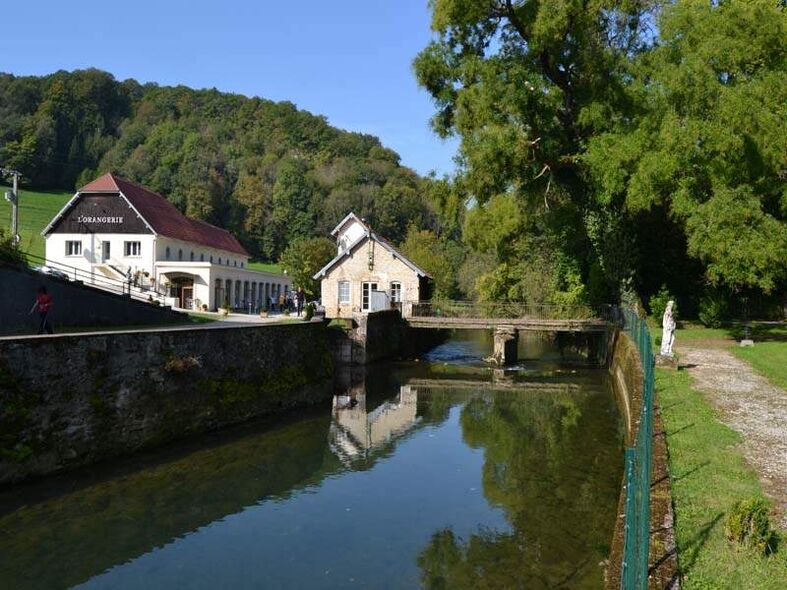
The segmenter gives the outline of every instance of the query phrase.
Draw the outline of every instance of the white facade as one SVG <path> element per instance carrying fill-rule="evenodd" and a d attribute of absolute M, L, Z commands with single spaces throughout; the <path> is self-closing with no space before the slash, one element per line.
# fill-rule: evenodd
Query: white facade
<path fill-rule="evenodd" d="M 139 288 L 142 293 L 147 289 L 164 297 L 166 303 L 174 307 L 200 310 L 204 304 L 209 311 L 228 303 L 232 309 L 248 309 L 250 303 L 253 310 L 267 309 L 271 294 L 276 297 L 291 290 L 292 281 L 288 276 L 251 270 L 247 268 L 248 258 L 235 253 L 161 236 L 142 234 L 91 233 L 87 234 L 53 233 L 46 236 L 46 263 L 67 272 L 72 267 L 97 278 L 99 287 L 103 278 L 121 281 L 131 279 L 132 288 Z M 186 297 L 171 288 L 176 283 L 190 283 L 193 290 Z M 221 280 L 221 288 L 217 290 L 216 280 Z M 75 253 L 73 244 L 78 244 L 79 253 Z"/>
<path fill-rule="evenodd" d="M 234 309 L 255 310 L 268 308 L 271 296 L 276 298 L 291 291 L 291 279 L 287 276 L 247 269 L 249 258 L 242 246 L 225 230 L 186 218 L 160 195 L 113 175 L 105 175 L 79 191 L 42 233 L 45 237 L 47 264 L 85 282 L 113 290 L 112 286 L 125 285 L 125 291 L 138 298 L 152 298 L 174 307 L 198 310 L 214 310 L 226 304 Z M 140 214 L 141 207 L 148 207 L 149 219 Z M 189 235 L 193 240 L 180 239 L 172 235 Z M 169 235 L 155 230 L 162 227 Z M 135 197 L 129 200 L 124 190 Z M 227 248 L 210 246 L 216 243 Z"/>

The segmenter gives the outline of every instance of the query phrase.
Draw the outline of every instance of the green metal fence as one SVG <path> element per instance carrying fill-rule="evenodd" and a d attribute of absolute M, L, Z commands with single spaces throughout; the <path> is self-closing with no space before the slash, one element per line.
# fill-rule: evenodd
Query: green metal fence
<path fill-rule="evenodd" d="M 626 496 L 625 510 L 624 545 L 621 586 L 623 590 L 646 590 L 648 586 L 648 564 L 650 521 L 650 493 L 652 454 L 654 375 L 654 359 L 650 334 L 646 322 L 632 310 L 624 309 L 622 317 L 624 329 L 636 344 L 641 359 L 644 378 L 643 397 L 639 425 L 633 445 L 625 449 Z"/>

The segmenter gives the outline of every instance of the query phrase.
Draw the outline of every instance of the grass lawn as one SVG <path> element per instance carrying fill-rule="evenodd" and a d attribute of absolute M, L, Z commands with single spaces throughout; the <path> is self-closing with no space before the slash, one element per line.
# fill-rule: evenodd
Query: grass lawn
<path fill-rule="evenodd" d="M 43 257 L 45 253 L 44 240 L 40 233 L 52 219 L 73 195 L 73 193 L 63 192 L 38 192 L 25 189 L 19 189 L 19 233 L 21 237 L 20 247 L 24 251 L 37 256 Z M 11 205 L 4 197 L 0 197 L 0 225 L 6 232 L 10 234 L 11 220 Z M 0 193 L 4 194 L 10 187 L 0 184 Z M 34 264 L 39 264 L 41 261 L 30 261 Z"/>
<path fill-rule="evenodd" d="M 754 324 L 749 329 L 748 335 L 756 341 L 753 347 L 742 348 L 737 344 L 745 335 L 743 326 L 738 325 L 727 328 L 708 328 L 692 325 L 677 330 L 675 336 L 676 347 L 679 355 L 680 347 L 682 343 L 700 346 L 704 345 L 727 348 L 738 357 L 747 362 L 759 373 L 778 386 L 787 389 L 787 327 L 771 324 Z M 649 320 L 654 347 L 657 352 L 662 332 Z"/>
<path fill-rule="evenodd" d="M 733 547 L 724 536 L 724 528 L 728 512 L 736 501 L 762 495 L 757 476 L 746 464 L 736 445 L 742 440 L 738 434 L 717 420 L 713 410 L 700 393 L 692 389 L 690 376 L 687 372 L 656 369 L 657 389 L 661 404 L 670 456 L 673 498 L 676 512 L 676 530 L 680 568 L 684 576 L 684 589 L 734 589 L 781 590 L 787 587 L 787 549 L 784 545 L 771 557 L 763 557 Z"/>
<path fill-rule="evenodd" d="M 754 347 L 741 348 L 736 346 L 732 350 L 735 355 L 753 366 L 755 370 L 767 378 L 774 384 L 787 390 L 787 340 L 784 341 L 775 341 L 757 342 Z"/>
<path fill-rule="evenodd" d="M 252 261 L 247 264 L 248 269 L 277 274 L 283 274 L 283 270 L 281 265 L 275 263 L 271 263 L 256 261 Z"/>

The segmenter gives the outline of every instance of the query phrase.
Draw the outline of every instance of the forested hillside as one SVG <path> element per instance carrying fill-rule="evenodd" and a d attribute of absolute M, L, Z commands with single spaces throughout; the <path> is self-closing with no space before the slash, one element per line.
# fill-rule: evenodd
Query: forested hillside
<path fill-rule="evenodd" d="M 187 214 L 233 230 L 253 255 L 275 261 L 293 239 L 324 234 L 351 209 L 370 220 L 380 232 L 398 242 L 404 240 L 409 222 L 424 227 L 432 218 L 423 196 L 425 180 L 399 164 L 399 156 L 373 136 L 343 131 L 330 126 L 324 118 L 298 109 L 292 104 L 219 92 L 115 80 L 111 74 L 97 70 L 84 70 L 39 77 L 20 77 L 0 73 L 0 163 L 21 170 L 29 188 L 72 190 L 104 172 L 115 171 L 166 196 Z"/>

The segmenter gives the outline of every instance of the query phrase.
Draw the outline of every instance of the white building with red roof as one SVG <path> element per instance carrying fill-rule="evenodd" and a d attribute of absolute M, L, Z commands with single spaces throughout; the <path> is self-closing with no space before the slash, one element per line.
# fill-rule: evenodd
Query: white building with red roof
<path fill-rule="evenodd" d="M 266 309 L 271 297 L 277 299 L 291 290 L 291 279 L 285 275 L 248 270 L 250 255 L 232 234 L 226 230 L 185 216 L 164 196 L 109 172 L 81 188 L 42 232 L 46 242 L 46 260 L 57 267 L 73 267 L 94 276 L 129 281 L 134 289 L 151 290 L 166 298 L 166 302 L 178 308 L 214 310 L 226 304 L 235 309 Z"/>

